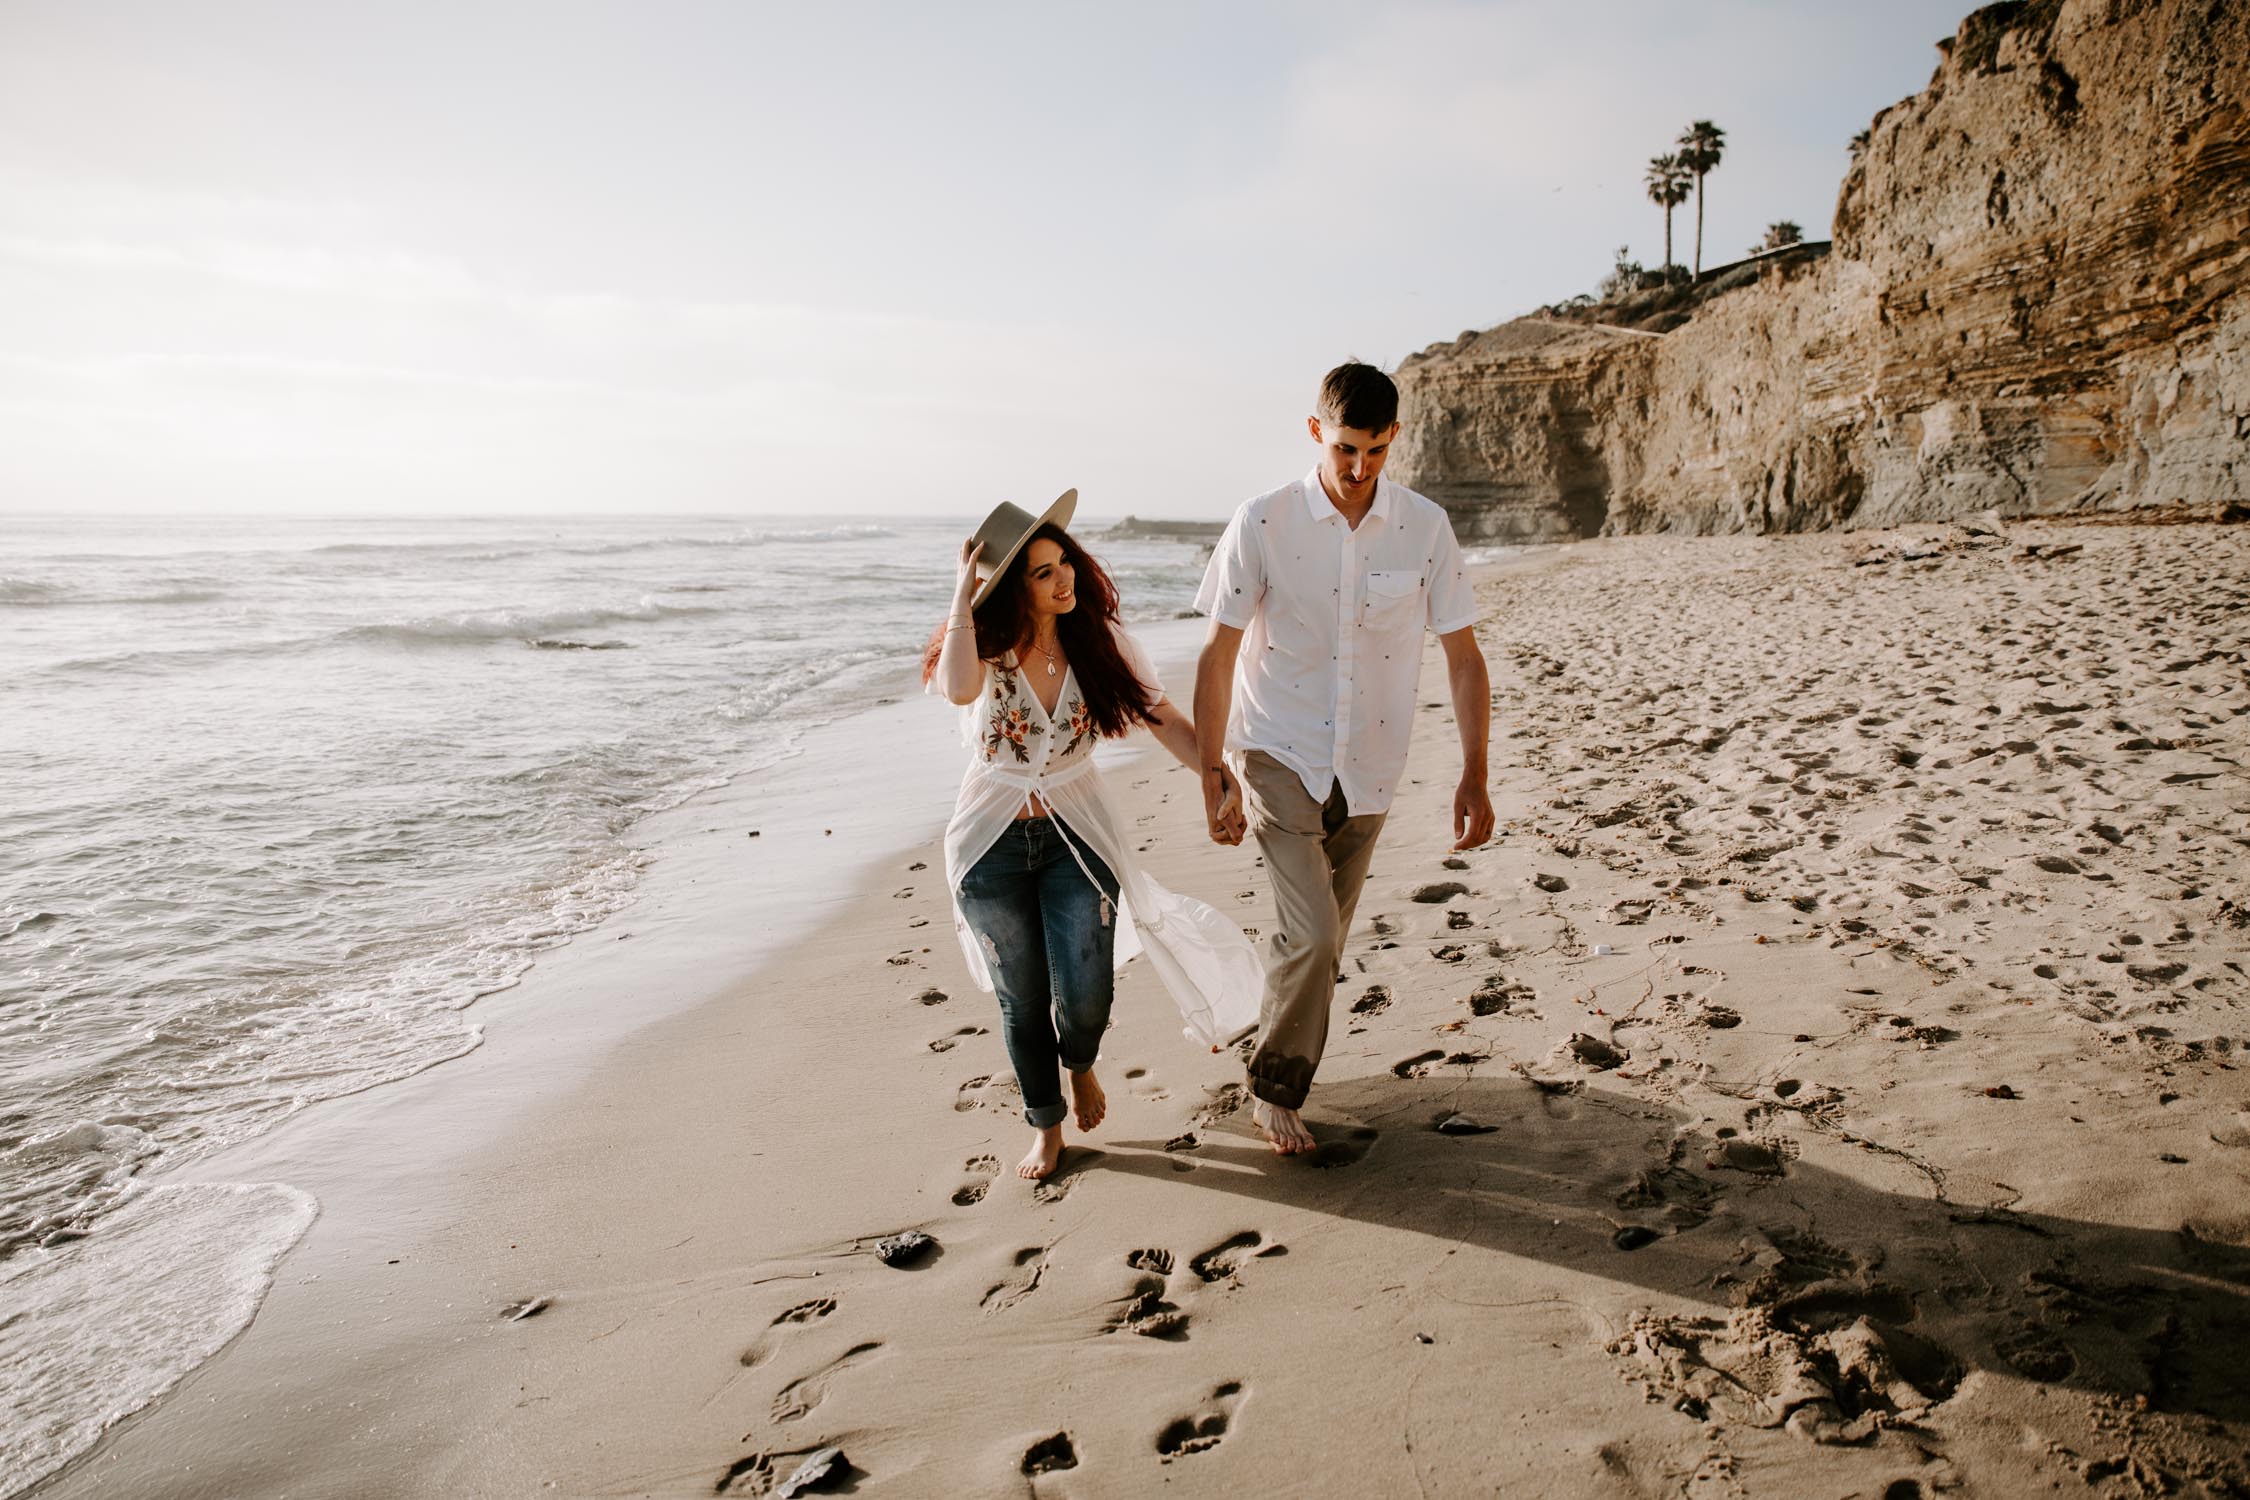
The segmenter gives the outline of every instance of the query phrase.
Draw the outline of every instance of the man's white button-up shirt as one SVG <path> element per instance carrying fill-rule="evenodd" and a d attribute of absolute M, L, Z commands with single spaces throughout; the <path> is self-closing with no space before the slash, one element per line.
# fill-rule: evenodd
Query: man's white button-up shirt
<path fill-rule="evenodd" d="M 1352 816 L 1388 810 L 1405 764 L 1426 627 L 1441 636 L 1474 624 L 1476 606 L 1449 518 L 1439 504 L 1380 478 L 1372 506 L 1355 530 L 1322 489 L 1317 469 L 1300 480 L 1249 501 L 1238 510 L 1214 553 L 1195 604 L 1198 611 L 1243 632 L 1225 746 L 1234 755 L 1260 749 L 1295 770 L 1316 802 L 1340 784 Z"/>

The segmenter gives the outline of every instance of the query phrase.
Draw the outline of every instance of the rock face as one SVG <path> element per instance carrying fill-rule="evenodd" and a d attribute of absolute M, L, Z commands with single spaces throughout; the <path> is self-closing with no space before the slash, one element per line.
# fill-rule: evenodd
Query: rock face
<path fill-rule="evenodd" d="M 1687 324 L 1659 337 L 1528 318 L 1426 350 L 1401 364 L 1406 424 L 1389 472 L 1449 507 L 1464 538 L 1532 540 L 1628 531 L 1772 531 L 1954 519 L 1992 508 L 2014 515 L 2250 501 L 2250 4 L 2243 0 L 2029 0 L 1986 7 L 1964 21 L 1927 89 L 1878 115 L 1838 195 L 1832 254 L 1770 265 L 1756 284 L 1706 303 Z"/>

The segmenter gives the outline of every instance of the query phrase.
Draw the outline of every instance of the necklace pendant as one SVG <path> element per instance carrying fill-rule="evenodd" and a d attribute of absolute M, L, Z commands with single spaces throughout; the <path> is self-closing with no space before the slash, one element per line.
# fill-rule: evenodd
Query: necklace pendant
<path fill-rule="evenodd" d="M 1051 659 L 1046 665 L 1046 674 L 1051 677 L 1058 675 L 1058 671 L 1056 666 Z"/>

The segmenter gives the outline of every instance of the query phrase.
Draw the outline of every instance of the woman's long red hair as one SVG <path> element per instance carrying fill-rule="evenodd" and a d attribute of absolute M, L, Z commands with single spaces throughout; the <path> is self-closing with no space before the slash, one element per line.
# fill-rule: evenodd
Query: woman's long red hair
<path fill-rule="evenodd" d="M 1060 527 L 1042 524 L 1012 559 L 1006 573 L 972 615 L 978 657 L 991 663 L 1030 644 L 1031 622 L 1024 586 L 1031 540 L 1044 539 L 1057 543 L 1074 572 L 1077 607 L 1057 617 L 1058 634 L 1097 732 L 1104 737 L 1122 737 L 1137 723 L 1153 723 L 1154 689 L 1139 680 L 1119 649 L 1116 637 L 1119 601 L 1115 585 L 1101 565 Z M 926 646 L 922 677 L 926 684 L 935 673 L 947 629 L 941 620 Z"/>

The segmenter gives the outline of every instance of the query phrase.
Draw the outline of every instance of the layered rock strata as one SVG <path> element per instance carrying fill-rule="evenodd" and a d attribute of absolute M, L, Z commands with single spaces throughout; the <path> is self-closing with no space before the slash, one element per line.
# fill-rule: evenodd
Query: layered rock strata
<path fill-rule="evenodd" d="M 1755 284 L 1717 298 L 1662 337 L 1529 318 L 1430 348 L 1401 363 L 1407 420 L 1390 472 L 1453 509 L 1464 537 L 1531 540 L 1631 531 L 1769 531 L 1951 519 L 1989 509 L 2026 515 L 2250 501 L 2250 4 L 2242 0 L 2038 0 L 1985 7 L 1964 21 L 1927 89 L 1878 115 L 1839 193 L 1831 255 L 1769 265 Z"/>

